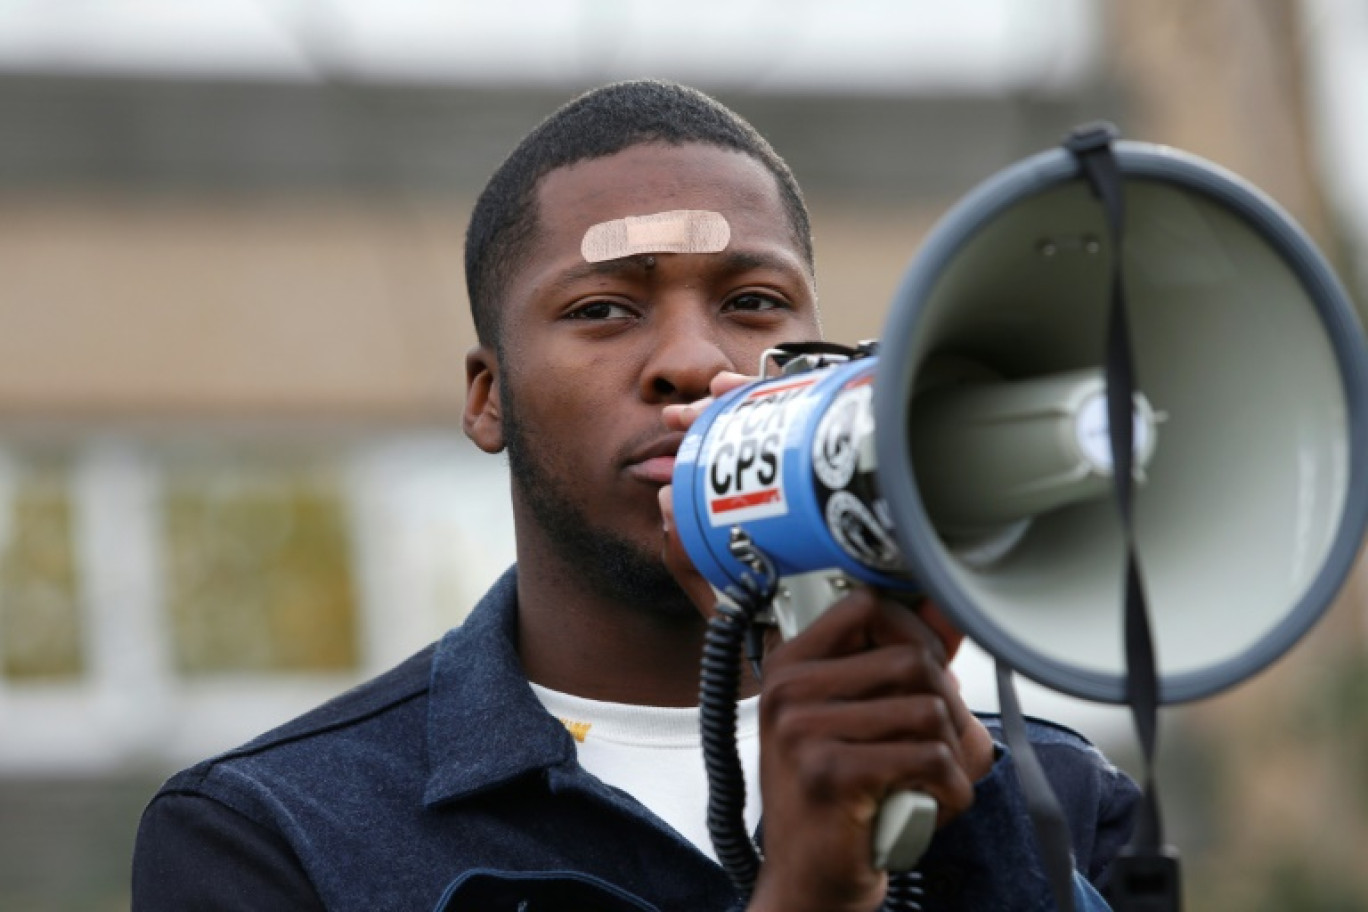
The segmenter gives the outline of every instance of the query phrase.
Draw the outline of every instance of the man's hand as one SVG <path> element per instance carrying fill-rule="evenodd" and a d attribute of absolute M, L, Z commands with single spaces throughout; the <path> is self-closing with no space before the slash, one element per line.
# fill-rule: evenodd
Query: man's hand
<path fill-rule="evenodd" d="M 761 775 L 766 858 L 752 903 L 752 909 L 874 910 L 882 900 L 887 878 L 872 867 L 872 829 L 882 800 L 895 791 L 919 790 L 936 799 L 940 825 L 964 812 L 973 801 L 973 783 L 992 768 L 992 744 L 987 732 L 962 702 L 955 679 L 946 667 L 950 654 L 946 643 L 913 610 L 870 589 L 859 588 L 827 610 L 807 629 L 766 656 L 761 705 Z"/>
<path fill-rule="evenodd" d="M 711 617 L 716 601 L 711 586 L 693 566 L 677 534 L 674 519 L 672 496 L 672 485 L 665 485 L 659 492 L 665 539 L 663 547 L 664 560 L 676 580 L 705 617 Z M 662 420 L 669 429 L 677 431 L 687 431 L 701 414 L 719 396 L 754 381 L 755 377 L 729 372 L 722 372 L 715 376 L 710 383 L 710 397 L 686 404 L 665 406 Z"/>
<path fill-rule="evenodd" d="M 872 867 L 872 830 L 882 800 L 895 791 L 917 790 L 936 798 L 940 825 L 964 812 L 973 801 L 973 784 L 991 770 L 994 749 L 988 732 L 966 707 L 948 665 L 963 637 L 932 604 L 924 602 L 915 610 L 862 586 L 832 606 L 800 634 L 766 654 L 761 705 L 761 781 L 766 859 L 751 903 L 752 910 L 875 910 L 886 890 L 886 875 Z M 693 567 L 675 531 L 671 488 L 661 489 L 666 563 L 703 614 L 710 615 L 716 602 L 710 585 Z M 687 430 L 710 400 L 665 409 L 664 420 L 672 429 Z M 735 373 L 716 377 L 709 390 L 714 398 L 754 379 Z"/>

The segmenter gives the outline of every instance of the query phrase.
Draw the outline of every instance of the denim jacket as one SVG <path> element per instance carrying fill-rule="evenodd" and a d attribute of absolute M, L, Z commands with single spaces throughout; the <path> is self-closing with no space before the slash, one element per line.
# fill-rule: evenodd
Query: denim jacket
<path fill-rule="evenodd" d="M 163 786 L 143 813 L 133 863 L 133 909 L 138 912 L 199 910 L 377 912 L 384 910 L 514 912 L 571 909 L 581 912 L 664 912 L 731 909 L 739 900 L 721 868 L 629 795 L 599 780 L 578 766 L 573 738 L 531 693 L 516 652 L 516 567 L 495 584 L 464 623 L 398 667 L 250 743 L 178 773 Z M 1001 746 L 995 768 L 977 786 L 973 808 L 938 832 L 921 865 L 926 909 L 1033 910 L 1052 907 L 1009 753 Z M 1032 721 L 1030 735 L 1069 819 L 1079 875 L 1100 884 L 1130 828 L 1136 786 L 1081 737 L 1061 727 Z"/>

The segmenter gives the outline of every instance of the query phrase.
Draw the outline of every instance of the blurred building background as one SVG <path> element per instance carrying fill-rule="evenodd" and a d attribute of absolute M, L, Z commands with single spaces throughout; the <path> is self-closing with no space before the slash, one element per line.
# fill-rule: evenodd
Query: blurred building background
<path fill-rule="evenodd" d="M 899 276 L 934 219 L 974 184 L 1090 119 L 1109 118 L 1130 138 L 1171 144 L 1214 160 L 1256 183 L 1306 225 L 1359 298 L 1368 286 L 1368 5 L 1352 0 L 968 0 L 955 4 L 918 0 L 695 0 L 688 15 L 633 0 L 366 3 L 361 0 L 7 0 L 0 12 L 0 909 L 28 912 L 124 909 L 128 858 L 139 811 L 162 778 L 180 766 L 245 739 L 405 657 L 454 623 L 513 557 L 503 462 L 475 452 L 459 432 L 469 326 L 461 259 L 465 216 L 482 182 L 522 134 L 573 93 L 607 80 L 644 74 L 679 79 L 714 93 L 753 121 L 789 160 L 810 197 L 827 334 L 845 342 L 877 335 Z M 1365 583 L 1357 577 L 1325 622 L 1278 666 L 1228 695 L 1165 713 L 1161 779 L 1193 909 L 1368 910 L 1368 616 Z M 1026 710 L 1076 723 L 1137 772 L 1125 713 L 1078 705 L 1026 687 Z M 976 704 L 992 708 L 984 658 L 970 654 L 962 672 Z"/>

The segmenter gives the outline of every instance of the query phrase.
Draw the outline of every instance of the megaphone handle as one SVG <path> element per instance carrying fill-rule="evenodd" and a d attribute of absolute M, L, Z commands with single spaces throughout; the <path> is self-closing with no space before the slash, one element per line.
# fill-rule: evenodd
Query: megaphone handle
<path fill-rule="evenodd" d="M 876 818 L 873 837 L 873 863 L 876 868 L 893 872 L 907 871 L 913 869 L 929 845 L 935 829 L 938 808 L 935 800 L 924 793 L 908 790 L 895 793 L 884 800 Z M 819 571 L 783 577 L 771 608 L 784 639 L 790 639 L 804 629 L 848 591 L 855 581 L 839 571 Z"/>
<path fill-rule="evenodd" d="M 873 863 L 876 868 L 896 873 L 912 870 L 926 851 L 934 834 L 937 814 L 937 801 L 924 793 L 912 791 L 900 791 L 885 799 L 878 813 L 875 825 L 873 843 Z"/>

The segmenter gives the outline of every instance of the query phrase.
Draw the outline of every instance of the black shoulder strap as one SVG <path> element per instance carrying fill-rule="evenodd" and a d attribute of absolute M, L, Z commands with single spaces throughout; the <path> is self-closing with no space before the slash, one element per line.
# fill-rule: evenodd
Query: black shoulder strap
<path fill-rule="evenodd" d="M 1177 854 L 1163 844 L 1161 815 L 1154 770 L 1157 747 L 1157 717 L 1159 690 L 1154 647 L 1133 523 L 1135 370 L 1123 279 L 1125 204 L 1122 175 L 1111 146 L 1118 133 L 1111 124 L 1101 123 L 1078 127 L 1065 141 L 1104 211 L 1111 253 L 1111 279 L 1104 368 L 1113 474 L 1113 490 L 1122 525 L 1125 551 L 1124 603 L 1124 641 L 1127 664 L 1127 695 L 1143 754 L 1144 768 L 1143 790 L 1133 839 L 1114 868 L 1109 900 L 1118 912 L 1176 912 L 1181 907 Z"/>

